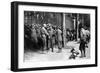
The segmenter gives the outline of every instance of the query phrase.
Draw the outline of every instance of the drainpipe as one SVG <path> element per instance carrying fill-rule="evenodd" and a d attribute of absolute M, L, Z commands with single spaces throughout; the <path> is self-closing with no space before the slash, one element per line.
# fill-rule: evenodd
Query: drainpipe
<path fill-rule="evenodd" d="M 65 48 L 66 42 L 66 29 L 65 18 L 65 13 L 63 13 L 63 43 Z"/>

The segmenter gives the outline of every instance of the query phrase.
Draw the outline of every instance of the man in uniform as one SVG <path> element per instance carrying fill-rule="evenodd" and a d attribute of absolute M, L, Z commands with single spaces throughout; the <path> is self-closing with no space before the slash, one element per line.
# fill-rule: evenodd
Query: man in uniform
<path fill-rule="evenodd" d="M 58 49 L 59 49 L 58 53 L 62 51 L 62 32 L 60 28 L 60 26 L 57 30 L 58 43 Z"/>
<path fill-rule="evenodd" d="M 48 50 L 48 35 L 49 35 L 46 28 L 48 26 L 45 24 L 43 24 L 42 31 L 42 37 L 44 41 L 44 49 Z"/>

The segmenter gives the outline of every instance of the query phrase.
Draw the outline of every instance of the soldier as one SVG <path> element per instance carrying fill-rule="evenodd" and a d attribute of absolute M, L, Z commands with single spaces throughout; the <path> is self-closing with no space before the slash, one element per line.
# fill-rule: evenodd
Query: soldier
<path fill-rule="evenodd" d="M 83 28 L 81 28 L 80 35 L 80 44 L 79 49 L 81 52 L 81 57 L 86 57 L 86 53 L 85 55 L 86 49 L 85 50 L 86 44 L 86 36 L 85 29 Z"/>
<path fill-rule="evenodd" d="M 46 24 L 43 24 L 42 31 L 41 29 L 42 33 L 42 37 L 44 41 L 44 49 L 48 50 L 48 35 L 49 35 L 46 28 L 47 27 Z"/>
<path fill-rule="evenodd" d="M 53 38 L 53 32 L 54 32 L 52 27 L 51 25 L 48 32 L 49 34 L 49 41 L 50 47 L 48 47 L 52 49 L 52 53 L 53 51 L 53 43 L 54 45 Z"/>
<path fill-rule="evenodd" d="M 35 26 L 33 23 L 32 28 L 32 32 L 31 37 L 33 41 L 37 42 L 37 36 Z"/>
<path fill-rule="evenodd" d="M 58 49 L 59 49 L 58 53 L 62 51 L 62 32 L 60 28 L 58 28 L 57 31 L 58 43 Z"/>
<path fill-rule="evenodd" d="M 36 31 L 37 35 L 38 44 L 38 48 L 40 51 L 41 49 L 43 53 L 44 50 L 44 46 L 43 42 L 44 44 L 41 32 L 41 26 L 39 24 Z"/>
<path fill-rule="evenodd" d="M 32 30 L 31 37 L 33 44 L 33 48 L 34 50 L 38 48 L 37 46 L 39 46 L 37 44 L 38 40 L 37 39 L 37 35 L 35 27 L 35 25 L 32 25 L 32 29 L 31 32 Z"/>

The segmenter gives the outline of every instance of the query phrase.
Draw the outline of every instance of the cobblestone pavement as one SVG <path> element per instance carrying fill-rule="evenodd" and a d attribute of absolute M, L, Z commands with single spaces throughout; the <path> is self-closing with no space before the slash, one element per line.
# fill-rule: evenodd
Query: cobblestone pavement
<path fill-rule="evenodd" d="M 65 47 L 63 49 L 62 47 L 62 52 L 58 53 L 57 54 L 58 49 L 56 48 L 54 48 L 54 52 L 50 52 L 52 51 L 50 49 L 47 53 L 46 50 L 43 54 L 41 51 L 35 52 L 29 51 L 25 52 L 24 57 L 24 61 L 27 62 L 41 61 L 44 61 L 42 62 L 47 61 L 51 61 L 64 60 L 69 60 L 69 56 L 71 55 L 70 51 L 72 48 L 72 47 L 76 49 L 74 50 L 76 50 L 80 53 L 79 48 L 79 43 L 78 43 L 74 41 L 69 41 L 71 42 L 67 42 Z M 75 60 L 78 59 L 86 59 L 90 58 L 90 47 L 88 48 L 86 48 L 86 57 L 84 58 L 80 58 L 80 54 L 78 56 L 78 58 L 77 56 Z M 89 43 L 88 46 L 90 45 Z"/>

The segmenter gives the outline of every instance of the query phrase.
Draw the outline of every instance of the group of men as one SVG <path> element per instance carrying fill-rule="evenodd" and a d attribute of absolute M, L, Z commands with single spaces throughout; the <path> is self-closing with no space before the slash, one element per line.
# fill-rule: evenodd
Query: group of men
<path fill-rule="evenodd" d="M 33 41 L 36 41 L 37 44 L 34 45 L 37 45 L 42 51 L 43 52 L 47 51 L 47 52 L 51 50 L 53 53 L 54 51 L 55 46 L 58 50 L 58 52 L 61 52 L 62 50 L 62 31 L 60 25 L 59 27 L 57 26 L 53 26 L 52 24 L 48 23 L 49 24 L 45 24 L 41 25 L 37 24 L 36 25 L 34 24 L 33 23 L 32 28 L 31 32 L 32 30 L 31 36 Z M 79 39 L 80 37 L 80 42 L 79 49 L 81 53 L 82 58 L 83 57 L 86 57 L 86 49 L 85 48 L 87 47 L 87 43 L 88 43 L 90 38 L 90 34 L 89 30 L 88 30 L 83 27 L 80 29 L 80 35 Z"/>
<path fill-rule="evenodd" d="M 40 47 L 42 51 L 42 52 L 47 51 L 47 53 L 50 49 L 53 53 L 54 51 L 54 49 L 57 45 L 58 51 L 59 52 L 61 52 L 62 48 L 62 34 L 61 27 L 57 27 L 52 25 L 53 24 L 47 23 L 49 24 L 43 24 L 42 26 L 40 25 L 38 26 L 37 24 L 36 27 L 33 23 L 32 28 L 32 32 L 31 37 L 36 41 L 37 41 L 38 46 L 40 46 Z"/>

